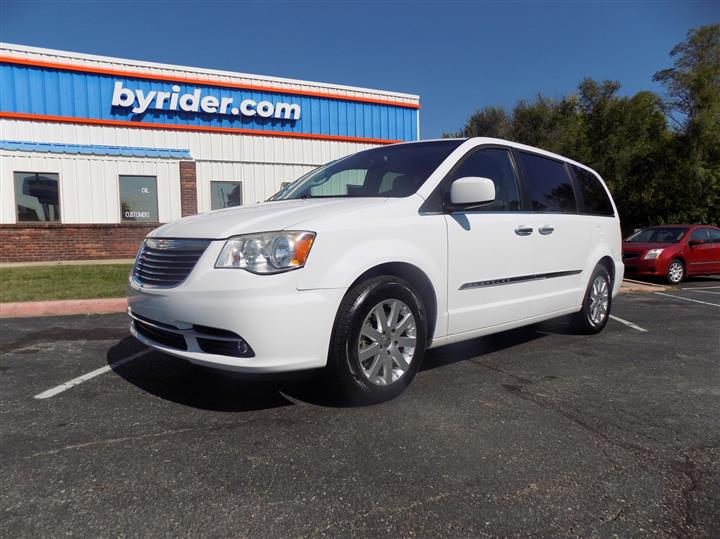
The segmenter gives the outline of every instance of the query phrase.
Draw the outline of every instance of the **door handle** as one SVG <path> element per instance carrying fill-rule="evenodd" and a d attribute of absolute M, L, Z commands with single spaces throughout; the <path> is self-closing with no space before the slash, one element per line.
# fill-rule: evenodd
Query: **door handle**
<path fill-rule="evenodd" d="M 533 230 L 533 228 L 520 225 L 520 226 L 516 227 L 515 229 L 515 233 L 520 236 L 528 236 L 532 234 Z"/>
<path fill-rule="evenodd" d="M 545 225 L 538 230 L 541 235 L 548 235 L 553 233 L 554 229 L 553 227 L 546 225 Z"/>

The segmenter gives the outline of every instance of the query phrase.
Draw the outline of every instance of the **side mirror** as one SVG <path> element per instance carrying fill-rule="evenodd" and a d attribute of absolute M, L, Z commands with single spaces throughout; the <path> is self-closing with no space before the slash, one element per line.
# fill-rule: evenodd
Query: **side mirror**
<path fill-rule="evenodd" d="M 695 247 L 695 246 L 704 244 L 704 241 L 702 240 L 691 240 L 687 243 L 691 247 Z"/>
<path fill-rule="evenodd" d="M 481 177 L 464 177 L 454 181 L 451 186 L 450 195 L 450 203 L 454 206 L 475 206 L 490 203 L 494 201 L 496 196 L 495 187 L 493 180 Z"/>

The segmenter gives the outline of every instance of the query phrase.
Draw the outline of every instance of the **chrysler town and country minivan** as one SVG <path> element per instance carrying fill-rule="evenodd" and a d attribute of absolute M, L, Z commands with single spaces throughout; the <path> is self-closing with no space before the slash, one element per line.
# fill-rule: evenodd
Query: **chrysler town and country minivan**
<path fill-rule="evenodd" d="M 159 227 L 148 235 L 140 249 L 129 282 L 129 310 L 132 334 L 145 344 L 200 365 L 249 373 L 266 373 L 324 368 L 332 385 L 348 396 L 380 400 L 400 394 L 418 371 L 428 349 L 569 314 L 579 331 L 595 334 L 604 328 L 623 275 L 619 219 L 611 196 L 599 175 L 584 165 L 545 151 L 498 139 L 476 138 L 403 143 L 365 150 L 323 166 L 294 183 L 272 201 L 193 216 Z"/>

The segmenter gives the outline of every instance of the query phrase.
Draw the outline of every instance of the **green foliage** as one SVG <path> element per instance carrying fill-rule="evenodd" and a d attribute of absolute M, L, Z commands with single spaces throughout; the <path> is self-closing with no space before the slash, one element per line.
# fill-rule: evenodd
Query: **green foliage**
<path fill-rule="evenodd" d="M 532 101 L 519 101 L 510 112 L 500 107 L 487 107 L 471 115 L 458 137 L 486 136 L 497 137 L 547 149 L 591 166 L 603 176 L 614 196 L 625 229 L 660 223 L 698 222 L 720 224 L 720 25 L 711 25 L 691 30 L 686 39 L 669 53 L 675 60 L 674 66 L 656 73 L 653 79 L 665 85 L 667 100 L 652 92 L 642 91 L 630 97 L 619 97 L 620 83 L 616 81 L 597 81 L 587 78 L 579 83 L 577 92 L 558 100 L 539 95 Z"/>

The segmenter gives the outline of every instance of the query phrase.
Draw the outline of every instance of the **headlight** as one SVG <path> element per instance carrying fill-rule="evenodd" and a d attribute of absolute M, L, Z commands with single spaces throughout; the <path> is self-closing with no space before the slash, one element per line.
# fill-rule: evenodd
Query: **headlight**
<path fill-rule="evenodd" d="M 663 251 L 663 248 L 655 248 L 657 249 L 652 249 L 647 252 L 644 256 L 643 258 L 647 260 L 650 259 L 655 259 L 659 258 L 659 257 Z"/>
<path fill-rule="evenodd" d="M 215 264 L 215 268 L 240 268 L 254 273 L 263 274 L 279 273 L 303 267 L 307 259 L 315 237 L 315 233 L 306 231 L 282 231 L 238 236 L 228 239 L 221 252 Z"/>

